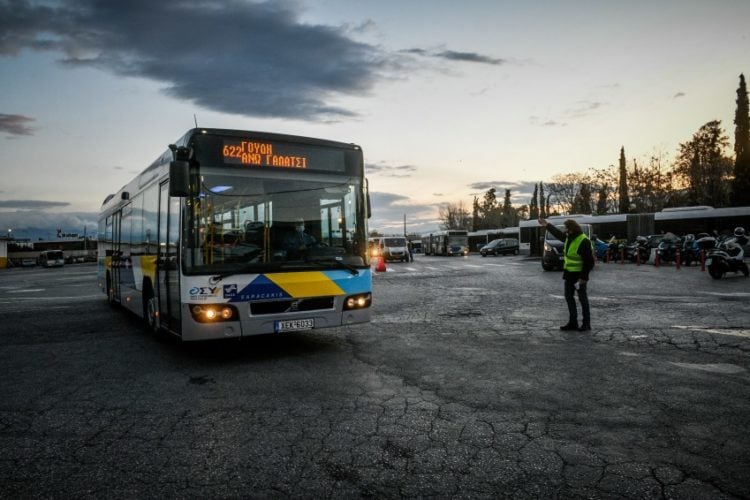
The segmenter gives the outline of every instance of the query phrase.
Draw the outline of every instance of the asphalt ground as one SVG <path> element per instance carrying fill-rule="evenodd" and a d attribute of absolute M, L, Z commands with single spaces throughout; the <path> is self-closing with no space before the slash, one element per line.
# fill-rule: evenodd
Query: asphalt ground
<path fill-rule="evenodd" d="M 750 490 L 750 280 L 738 275 L 714 281 L 698 268 L 598 263 L 589 286 L 593 331 L 561 332 L 558 327 L 567 320 L 560 273 L 542 271 L 539 261 L 514 256 L 449 258 L 417 256 L 414 263 L 395 263 L 374 276 L 373 320 L 370 324 L 228 342 L 182 344 L 153 338 L 134 316 L 108 307 L 95 285 L 94 266 L 0 270 L 0 498 L 322 498 L 749 498 Z"/>

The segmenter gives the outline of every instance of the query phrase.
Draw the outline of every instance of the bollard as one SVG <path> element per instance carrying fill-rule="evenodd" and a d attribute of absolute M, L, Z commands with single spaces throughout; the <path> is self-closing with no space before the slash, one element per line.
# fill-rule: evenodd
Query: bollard
<path fill-rule="evenodd" d="M 640 249 L 638 248 L 636 248 L 636 265 L 639 266 L 640 266 L 641 262 L 640 253 Z"/>
<path fill-rule="evenodd" d="M 677 249 L 676 250 L 675 256 L 676 260 L 676 269 L 679 270 L 681 269 L 681 253 L 679 248 Z"/>
<path fill-rule="evenodd" d="M 656 252 L 655 251 L 654 266 L 658 268 L 660 265 L 660 258 L 658 250 L 658 248 Z"/>
<path fill-rule="evenodd" d="M 700 253 L 701 267 L 701 271 L 704 272 L 705 272 L 706 268 L 705 267 L 705 250 L 703 249 L 701 249 Z"/>
<path fill-rule="evenodd" d="M 626 249 L 622 248 L 620 250 L 620 264 L 624 264 L 625 258 L 625 250 Z"/>

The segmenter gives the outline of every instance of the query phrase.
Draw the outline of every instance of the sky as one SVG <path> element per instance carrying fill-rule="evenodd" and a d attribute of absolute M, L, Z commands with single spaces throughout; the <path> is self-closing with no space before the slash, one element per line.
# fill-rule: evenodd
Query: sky
<path fill-rule="evenodd" d="M 438 228 L 440 204 L 461 203 L 470 211 L 473 198 L 494 187 L 500 199 L 509 188 L 515 205 L 528 204 L 534 184 L 557 175 L 617 164 L 621 146 L 630 161 L 661 153 L 671 156 L 705 123 L 718 118 L 731 140 L 739 74 L 750 72 L 750 3 L 746 0 L 558 0 L 552 1 L 456 0 L 290 0 L 286 1 L 214 0 L 0 0 L 0 228 L 16 237 L 54 237 L 57 227 L 66 233 L 95 232 L 98 209 L 105 197 L 127 183 L 197 122 L 199 126 L 277 132 L 357 143 L 363 148 L 374 213 L 368 227 L 384 233 L 400 233 L 425 232 Z"/>

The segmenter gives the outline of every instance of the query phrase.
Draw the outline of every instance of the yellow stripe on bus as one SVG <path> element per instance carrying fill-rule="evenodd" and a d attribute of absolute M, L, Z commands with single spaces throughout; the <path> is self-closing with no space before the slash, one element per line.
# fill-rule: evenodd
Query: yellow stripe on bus
<path fill-rule="evenodd" d="M 268 279 L 281 288 L 294 298 L 318 296 L 343 295 L 345 292 L 333 281 L 322 272 L 316 271 L 311 272 L 289 273 L 275 273 L 265 275 Z"/>

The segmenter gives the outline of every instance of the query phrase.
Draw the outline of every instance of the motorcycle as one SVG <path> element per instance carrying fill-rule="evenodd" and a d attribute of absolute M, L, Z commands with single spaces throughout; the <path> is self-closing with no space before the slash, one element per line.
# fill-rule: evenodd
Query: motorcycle
<path fill-rule="evenodd" d="M 676 262 L 677 258 L 677 250 L 681 248 L 681 239 L 672 233 L 666 233 L 657 248 L 657 254 L 661 262 Z"/>
<path fill-rule="evenodd" d="M 642 264 L 649 260 L 651 249 L 648 243 L 648 239 L 642 236 L 638 236 L 633 243 L 629 244 L 625 247 L 625 254 L 630 261 L 631 262 L 635 262 L 639 260 Z"/>
<path fill-rule="evenodd" d="M 742 242 L 739 238 L 731 237 L 726 239 L 720 240 L 710 237 L 699 240 L 702 247 L 710 245 L 713 239 L 714 246 L 708 250 L 705 263 L 709 274 L 713 279 L 720 279 L 728 272 L 741 273 L 746 277 L 750 276 L 750 271 L 747 265 L 744 261 L 744 254 L 743 245 L 746 241 Z"/>
<path fill-rule="evenodd" d="M 697 241 L 693 235 L 689 234 L 684 238 L 681 251 L 681 256 L 682 264 L 689 267 L 694 262 L 700 262 L 701 256 L 701 248 L 698 246 Z"/>

